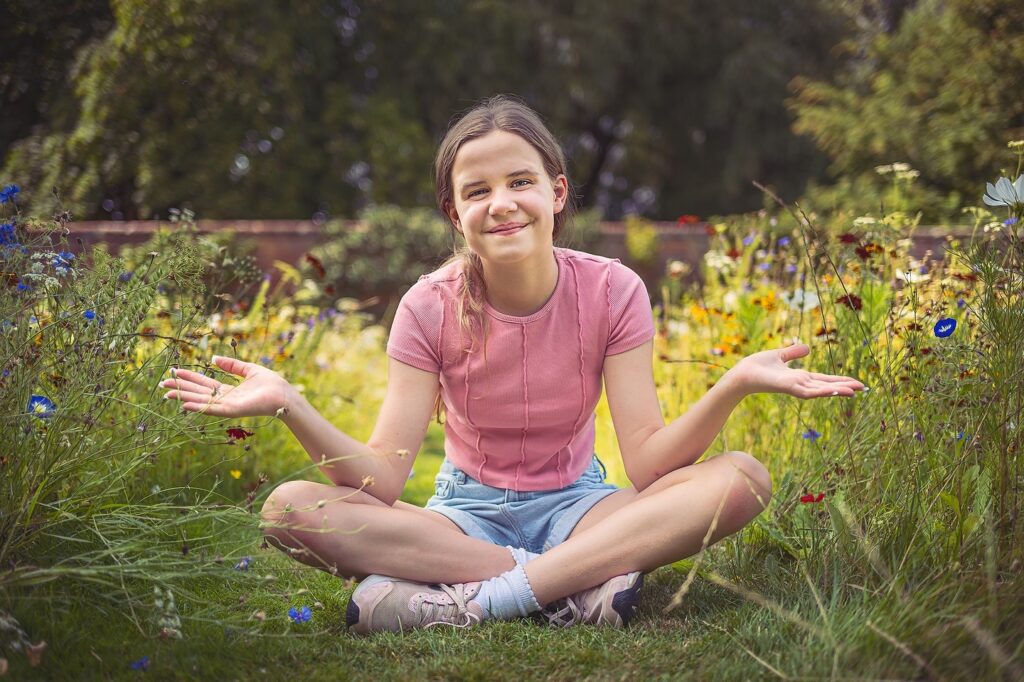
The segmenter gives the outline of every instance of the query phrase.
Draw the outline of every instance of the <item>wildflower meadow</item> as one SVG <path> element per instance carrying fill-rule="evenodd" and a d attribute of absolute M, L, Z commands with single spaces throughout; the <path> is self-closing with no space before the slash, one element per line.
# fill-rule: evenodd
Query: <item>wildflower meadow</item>
<path fill-rule="evenodd" d="M 294 562 L 263 541 L 258 511 L 270 490 L 287 479 L 323 479 L 314 464 L 276 417 L 223 421 L 182 411 L 157 385 L 179 367 L 216 375 L 212 355 L 232 355 L 280 372 L 341 430 L 364 441 L 371 431 L 386 383 L 385 327 L 367 311 L 370 301 L 328 296 L 324 264 L 313 255 L 299 267 L 279 262 L 275 279 L 263 275 L 235 244 L 198 235 L 190 212 L 177 210 L 150 243 L 111 255 L 101 246 L 80 244 L 66 213 L 49 220 L 22 218 L 18 199 L 34 187 L 2 189 L 0 323 L 0 674 L 17 679 L 248 679 L 588 678 L 755 679 L 1024 679 L 1022 395 L 1024 391 L 1023 143 L 1010 143 L 1018 172 L 977 190 L 976 205 L 963 213 L 970 236 L 948 236 L 940 253 L 910 254 L 920 210 L 901 199 L 916 177 L 905 163 L 875 169 L 893 183 L 889 208 L 850 215 L 777 202 L 767 189 L 768 209 L 706 221 L 711 246 L 698 265 L 671 261 L 652 294 L 657 330 L 653 371 L 666 421 L 682 413 L 743 355 L 801 340 L 812 347 L 803 368 L 857 377 L 871 389 L 853 399 L 804 401 L 768 393 L 746 398 L 710 452 L 745 450 L 767 463 L 775 491 L 769 507 L 744 531 L 648 577 L 639 614 L 629 629 L 551 629 L 532 621 L 490 622 L 471 630 L 437 630 L 356 638 L 345 630 L 343 613 L 354 582 Z M 433 422 L 402 498 L 425 503 L 443 454 L 443 426 Z M 606 402 L 598 407 L 597 449 L 614 483 L 627 486 Z M 626 239 L 649 260 L 657 237 L 640 225 Z M 685 274 L 700 267 L 702 285 L 687 284 Z"/>

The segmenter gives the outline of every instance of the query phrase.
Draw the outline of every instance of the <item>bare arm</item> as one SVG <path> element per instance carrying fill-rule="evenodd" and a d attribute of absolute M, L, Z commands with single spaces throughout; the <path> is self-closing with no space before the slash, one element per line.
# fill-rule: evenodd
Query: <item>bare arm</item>
<path fill-rule="evenodd" d="M 194 372 L 180 370 L 160 385 L 171 390 L 165 397 L 181 400 L 183 409 L 218 416 L 236 417 L 278 414 L 327 478 L 337 485 L 360 487 L 367 478 L 372 477 L 364 489 L 391 506 L 401 493 L 416 455 L 422 444 L 439 387 L 438 375 L 418 369 L 389 358 L 389 374 L 386 395 L 372 435 L 365 444 L 342 432 L 316 411 L 307 400 L 278 374 L 262 366 L 229 358 L 217 357 L 214 362 L 223 370 L 243 377 L 243 381 L 235 387 Z"/>
<path fill-rule="evenodd" d="M 668 472 L 694 463 L 706 452 L 739 402 L 747 395 L 759 392 L 780 392 L 803 398 L 834 396 L 851 396 L 866 389 L 862 383 L 853 378 L 815 373 L 789 368 L 786 363 L 808 354 L 809 348 L 803 344 L 756 353 L 741 360 L 686 412 L 666 426 L 655 391 L 651 363 L 653 344 L 649 342 L 640 347 L 605 359 L 604 374 L 609 404 L 627 475 L 637 489 L 642 490 Z"/>

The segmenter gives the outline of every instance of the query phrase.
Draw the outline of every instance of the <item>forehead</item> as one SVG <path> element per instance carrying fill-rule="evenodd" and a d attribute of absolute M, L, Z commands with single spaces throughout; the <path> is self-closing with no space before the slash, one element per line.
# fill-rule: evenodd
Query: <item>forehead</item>
<path fill-rule="evenodd" d="M 471 182 L 491 176 L 502 176 L 507 173 L 522 169 L 530 169 L 540 174 L 544 171 L 543 161 L 537 150 L 525 140 L 516 134 L 496 130 L 462 145 L 456 155 L 452 171 L 452 178 L 456 188 L 465 182 Z"/>

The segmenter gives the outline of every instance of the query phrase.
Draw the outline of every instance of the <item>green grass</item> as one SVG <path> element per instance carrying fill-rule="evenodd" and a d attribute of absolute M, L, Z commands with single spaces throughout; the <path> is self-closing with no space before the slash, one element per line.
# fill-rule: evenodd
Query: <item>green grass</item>
<path fill-rule="evenodd" d="M 42 668 L 29 669 L 22 657 L 11 657 L 13 679 L 137 679 L 140 673 L 129 668 L 129 662 L 150 656 L 149 678 L 190 680 L 301 679 L 307 680 L 530 679 L 812 679 L 999 679 L 997 654 L 986 652 L 960 619 L 985 605 L 985 586 L 944 581 L 913 586 L 907 595 L 835 588 L 830 595 L 819 579 L 813 592 L 796 562 L 777 553 L 763 553 L 755 567 L 735 576 L 731 568 L 740 536 L 710 549 L 704 565 L 761 596 L 769 608 L 708 579 L 696 579 L 679 609 L 663 612 L 694 563 L 686 560 L 647 575 L 640 609 L 632 625 L 624 629 L 589 627 L 553 629 L 531 620 L 485 624 L 465 631 L 447 628 L 359 637 L 346 632 L 343 615 L 353 586 L 323 572 L 296 564 L 275 549 L 260 550 L 253 537 L 251 579 L 245 586 L 206 575 L 187 587 L 198 598 L 178 601 L 184 637 L 163 639 L 142 632 L 117 609 L 97 610 L 84 594 L 66 611 L 57 605 L 68 602 L 65 586 L 50 584 L 37 588 L 29 603 L 15 609 L 28 632 L 47 633 L 49 641 Z M 403 499 L 422 505 L 432 492 L 432 476 L 443 457 L 436 452 L 421 454 Z M 1011 605 L 1002 615 L 1009 631 L 1019 631 L 1024 618 L 1024 583 L 1016 576 L 998 587 L 998 597 Z M 316 604 L 311 622 L 293 625 L 286 616 L 289 605 Z M 226 617 L 249 626 L 225 626 L 209 619 Z M 259 610 L 267 614 L 264 623 L 246 619 Z M 1019 649 L 1003 653 L 1020 658 Z"/>

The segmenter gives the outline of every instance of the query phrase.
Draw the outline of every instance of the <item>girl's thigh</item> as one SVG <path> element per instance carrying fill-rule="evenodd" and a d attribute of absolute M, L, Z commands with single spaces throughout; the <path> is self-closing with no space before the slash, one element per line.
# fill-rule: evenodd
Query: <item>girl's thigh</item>
<path fill-rule="evenodd" d="M 395 502 L 394 508 L 417 513 L 423 518 L 437 523 L 447 528 L 455 530 L 460 533 L 465 534 L 463 530 L 456 524 L 443 514 L 399 500 Z"/>

